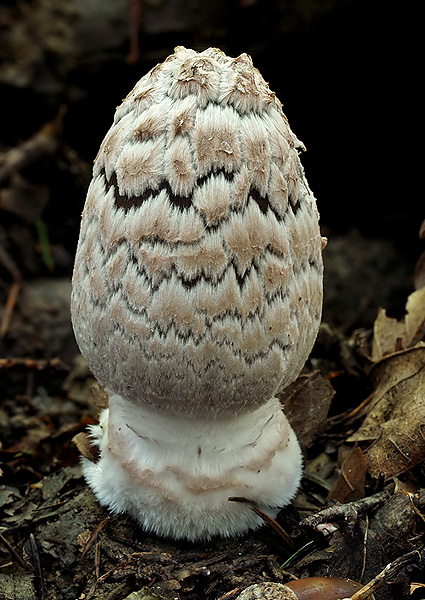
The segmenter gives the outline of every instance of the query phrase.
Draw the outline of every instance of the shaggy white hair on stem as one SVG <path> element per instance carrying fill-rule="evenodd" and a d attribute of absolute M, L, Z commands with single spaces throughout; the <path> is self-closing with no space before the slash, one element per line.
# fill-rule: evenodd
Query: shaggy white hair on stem
<path fill-rule="evenodd" d="M 101 413 L 99 425 L 90 426 L 93 442 L 100 449 L 101 457 L 97 463 L 83 458 L 84 475 L 100 502 L 114 513 L 129 513 L 146 529 L 163 536 L 193 540 L 208 539 L 216 535 L 231 536 L 262 525 L 262 520 L 252 509 L 251 503 L 229 501 L 229 497 L 243 497 L 271 516 L 276 516 L 278 507 L 288 504 L 298 488 L 302 470 L 302 456 L 296 437 L 281 409 L 279 402 L 275 397 L 251 413 L 245 413 L 236 418 L 176 420 L 168 416 L 160 416 L 145 409 L 130 404 L 115 394 L 109 400 L 109 408 Z"/>

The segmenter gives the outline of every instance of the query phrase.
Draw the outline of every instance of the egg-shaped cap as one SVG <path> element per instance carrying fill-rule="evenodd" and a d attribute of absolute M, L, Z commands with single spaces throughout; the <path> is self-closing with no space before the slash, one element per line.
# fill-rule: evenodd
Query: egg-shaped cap
<path fill-rule="evenodd" d="M 117 109 L 113 123 L 98 152 L 84 210 L 73 278 L 72 318 L 78 345 L 99 382 L 128 400 L 157 410 L 195 416 L 233 414 L 261 405 L 297 377 L 314 343 L 320 322 L 322 298 L 321 240 L 315 199 L 306 181 L 298 153 L 303 147 L 291 131 L 280 103 L 246 53 L 232 59 L 214 47 L 201 52 L 181 47 L 141 79 Z"/>

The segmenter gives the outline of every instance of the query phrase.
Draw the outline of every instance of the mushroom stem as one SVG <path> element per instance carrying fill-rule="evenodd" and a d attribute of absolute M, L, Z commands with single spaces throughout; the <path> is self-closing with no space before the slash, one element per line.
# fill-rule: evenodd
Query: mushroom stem
<path fill-rule="evenodd" d="M 102 412 L 99 425 L 92 426 L 91 431 L 94 442 L 100 449 L 100 460 L 96 463 L 83 458 L 83 469 L 86 478 L 100 502 L 115 513 L 128 512 L 148 530 L 164 536 L 193 540 L 210 538 L 216 535 L 235 535 L 262 524 L 262 520 L 248 504 L 229 502 L 229 497 L 240 496 L 253 500 L 261 510 L 274 517 L 279 507 L 287 504 L 295 494 L 301 477 L 302 457 L 298 442 L 277 398 L 273 398 L 258 408 L 231 418 L 183 418 L 156 412 L 129 402 L 117 395 L 111 395 L 108 408 Z"/>

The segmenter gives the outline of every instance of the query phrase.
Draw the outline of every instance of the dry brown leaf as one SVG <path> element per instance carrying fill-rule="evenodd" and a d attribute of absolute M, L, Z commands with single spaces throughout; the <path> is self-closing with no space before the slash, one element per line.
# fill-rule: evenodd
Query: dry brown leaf
<path fill-rule="evenodd" d="M 401 349 L 412 347 L 423 339 L 425 335 L 425 286 L 410 294 L 407 300 L 406 307 L 406 315 L 404 321 L 400 322 L 395 319 L 388 317 L 384 309 L 380 309 L 374 324 L 372 347 L 372 361 L 376 362 L 380 360 L 385 356 Z"/>
<path fill-rule="evenodd" d="M 329 492 L 328 498 L 336 500 L 342 503 L 355 501 L 364 497 L 365 478 L 368 466 L 367 460 L 360 448 L 356 445 L 351 450 L 341 465 L 341 471 L 336 481 Z"/>
<path fill-rule="evenodd" d="M 300 376 L 297 380 L 278 395 L 285 407 L 285 413 L 296 433 L 302 449 L 304 450 L 309 447 L 317 436 L 323 433 L 326 429 L 328 412 L 333 397 L 335 393 L 329 381 L 323 378 L 318 370 L 310 374 Z"/>
<path fill-rule="evenodd" d="M 375 321 L 373 331 L 372 350 L 372 354 L 371 358 L 374 363 L 380 360 L 386 355 L 395 352 L 400 340 L 403 340 L 405 336 L 405 324 L 399 322 L 395 319 L 388 317 L 385 310 L 381 308 Z"/>
<path fill-rule="evenodd" d="M 408 298 L 406 308 L 407 313 L 405 318 L 406 336 L 406 343 L 405 347 L 409 347 L 414 345 L 424 338 L 425 334 L 425 287 L 422 287 L 411 294 Z"/>
<path fill-rule="evenodd" d="M 368 404 L 368 413 L 360 429 L 346 440 L 352 442 L 375 441 L 365 453 L 369 465 L 369 471 L 375 478 L 382 472 L 388 477 L 400 474 L 408 470 L 425 458 L 425 346 L 421 345 L 388 356 L 376 364 L 370 374 L 376 387 Z"/>
<path fill-rule="evenodd" d="M 88 459 L 93 462 L 97 462 L 99 459 L 99 449 L 93 445 L 93 441 L 88 433 L 84 432 L 80 432 L 72 438 L 72 440 L 83 457 Z"/>

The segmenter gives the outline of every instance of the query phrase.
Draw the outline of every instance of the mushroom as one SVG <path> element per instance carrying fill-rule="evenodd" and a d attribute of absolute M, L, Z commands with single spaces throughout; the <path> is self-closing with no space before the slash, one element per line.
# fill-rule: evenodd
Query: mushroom
<path fill-rule="evenodd" d="M 199 53 L 179 46 L 175 52 L 141 79 L 119 107 L 96 158 L 83 214 L 74 270 L 71 313 L 77 343 L 93 374 L 108 392 L 109 404 L 90 433 L 100 456 L 97 462 L 82 458 L 84 475 L 99 501 L 114 513 L 129 513 L 147 530 L 169 538 L 206 539 L 216 535 L 233 536 L 263 523 L 248 503 L 229 502 L 228 497 L 244 497 L 272 517 L 295 496 L 302 474 L 302 456 L 297 439 L 275 394 L 298 376 L 314 344 L 321 317 L 322 293 L 322 245 L 315 199 L 308 185 L 297 153 L 305 148 L 292 132 L 280 104 L 246 53 L 232 59 L 214 47 Z"/>

